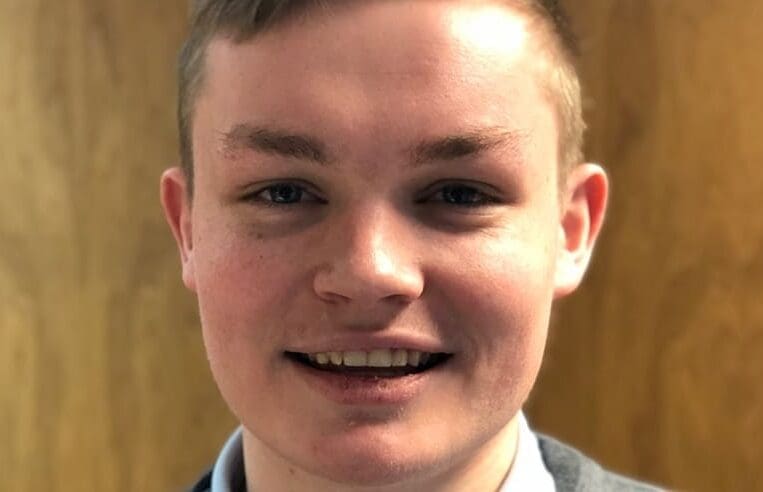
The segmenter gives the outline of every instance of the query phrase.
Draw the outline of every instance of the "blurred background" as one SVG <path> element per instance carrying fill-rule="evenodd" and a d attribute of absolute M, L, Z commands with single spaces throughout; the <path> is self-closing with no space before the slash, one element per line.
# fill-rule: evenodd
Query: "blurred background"
<path fill-rule="evenodd" d="M 176 161 L 174 62 L 186 25 L 186 0 L 66 0 L 0 0 L 0 391 L 0 491 L 167 491 L 187 485 L 212 461 L 235 422 L 219 398 L 206 365 L 193 298 L 182 288 L 175 248 L 157 202 L 160 170 Z M 763 2 L 744 0 L 569 0 L 568 4 L 583 41 L 583 74 L 590 128 L 588 156 L 608 166 L 614 190 L 606 228 L 584 288 L 557 308 L 545 365 L 527 410 L 536 428 L 571 442 L 611 469 L 687 491 L 763 491 L 763 206 Z"/>

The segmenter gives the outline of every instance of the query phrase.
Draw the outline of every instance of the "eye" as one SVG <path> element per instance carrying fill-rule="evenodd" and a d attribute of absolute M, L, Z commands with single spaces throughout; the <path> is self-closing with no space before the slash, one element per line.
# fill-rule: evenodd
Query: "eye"
<path fill-rule="evenodd" d="M 465 184 L 449 184 L 442 187 L 428 198 L 426 201 L 440 202 L 449 205 L 460 207 L 478 207 L 490 205 L 499 202 L 496 198 L 485 193 L 473 186 Z"/>
<path fill-rule="evenodd" d="M 248 201 L 260 202 L 268 206 L 281 206 L 296 205 L 302 203 L 322 201 L 312 193 L 307 190 L 305 186 L 291 182 L 281 182 L 269 185 L 256 191 L 244 198 Z"/>

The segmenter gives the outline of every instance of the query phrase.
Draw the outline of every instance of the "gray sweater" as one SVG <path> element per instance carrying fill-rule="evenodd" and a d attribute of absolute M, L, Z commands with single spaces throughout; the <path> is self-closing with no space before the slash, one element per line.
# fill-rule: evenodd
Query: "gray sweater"
<path fill-rule="evenodd" d="M 606 471 L 599 465 L 576 450 L 548 436 L 538 434 L 539 447 L 546 467 L 553 477 L 558 492 L 587 492 L 610 491 L 639 492 L 655 492 L 663 489 L 635 481 Z"/>

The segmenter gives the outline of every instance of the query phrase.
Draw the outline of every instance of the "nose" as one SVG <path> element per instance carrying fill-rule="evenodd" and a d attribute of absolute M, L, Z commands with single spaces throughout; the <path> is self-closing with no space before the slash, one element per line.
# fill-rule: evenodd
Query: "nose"
<path fill-rule="evenodd" d="M 358 305 L 369 305 L 381 302 L 394 303 L 408 303 L 420 297 L 424 288 L 424 280 L 422 272 L 407 238 L 411 236 L 410 226 L 404 220 L 390 213 L 366 210 L 365 214 L 360 212 L 349 214 L 332 224 L 325 243 L 325 261 L 314 277 L 314 290 L 322 300 L 332 303 L 354 303 Z"/>

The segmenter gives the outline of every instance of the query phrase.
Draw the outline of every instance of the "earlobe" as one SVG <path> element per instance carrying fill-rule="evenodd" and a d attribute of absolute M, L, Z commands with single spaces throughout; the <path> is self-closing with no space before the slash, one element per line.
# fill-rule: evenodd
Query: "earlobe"
<path fill-rule="evenodd" d="M 191 200 L 187 192 L 187 182 L 185 174 L 181 168 L 175 167 L 166 170 L 161 176 L 160 187 L 160 197 L 166 219 L 175 239 L 179 251 L 181 262 L 183 283 L 191 290 L 195 290 L 195 276 L 192 231 L 191 208 Z"/>
<path fill-rule="evenodd" d="M 582 280 L 588 266 L 595 243 L 601 229 L 605 213 L 608 194 L 608 181 L 605 173 L 601 166 L 594 164 L 582 164 L 571 170 L 567 180 L 567 192 L 563 199 L 560 227 L 561 243 L 557 260 L 555 282 L 555 298 L 560 298 L 574 291 Z"/>

